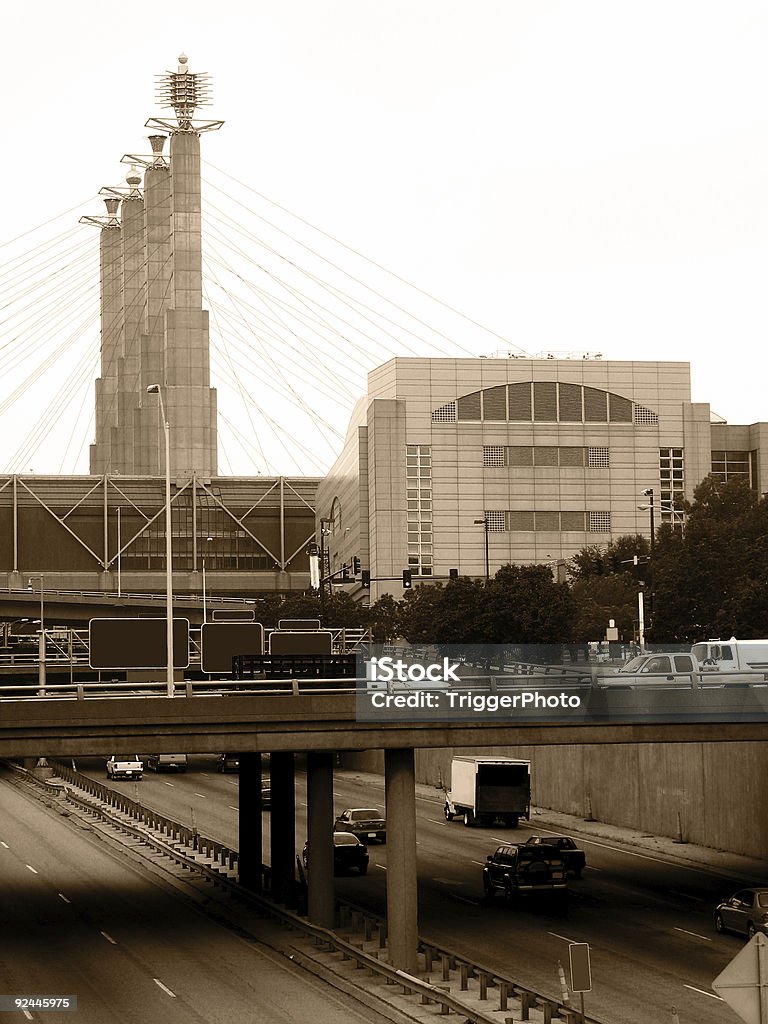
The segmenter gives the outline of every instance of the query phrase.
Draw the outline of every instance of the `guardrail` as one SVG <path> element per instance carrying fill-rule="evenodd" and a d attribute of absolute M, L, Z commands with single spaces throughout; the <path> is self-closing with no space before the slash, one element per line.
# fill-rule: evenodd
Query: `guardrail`
<path fill-rule="evenodd" d="M 465 1024 L 493 1024 L 499 1017 L 490 1017 L 443 987 L 458 982 L 460 992 L 468 992 L 471 980 L 477 983 L 476 999 L 481 1002 L 498 1001 L 498 1012 L 508 1011 L 510 1000 L 519 1003 L 513 1010 L 521 1016 L 505 1018 L 505 1024 L 530 1020 L 531 1011 L 541 1014 L 542 1024 L 558 1021 L 567 1024 L 603 1024 L 596 1018 L 585 1015 L 559 1001 L 536 992 L 519 982 L 424 938 L 419 938 L 419 966 L 428 978 L 419 978 L 384 962 L 364 947 L 371 942 L 379 951 L 387 948 L 387 931 L 385 919 L 343 899 L 336 902 L 336 928 L 328 929 L 312 924 L 297 914 L 239 886 L 236 880 L 239 859 L 236 851 L 142 805 L 56 761 L 50 761 L 59 777 L 118 812 L 139 822 L 143 827 L 137 828 L 69 790 L 65 792 L 66 798 L 153 847 L 184 866 L 199 872 L 215 885 L 225 888 L 313 940 L 317 947 L 324 946 L 369 973 L 383 978 L 387 985 L 400 986 L 405 994 L 417 996 L 421 1004 L 438 1006 L 440 1015 L 458 1014 Z M 28 778 L 50 790 L 51 786 L 18 768 Z M 173 846 L 174 841 L 192 850 L 191 856 Z M 197 853 L 212 861 L 211 865 L 203 864 L 193 856 Z M 262 866 L 264 881 L 269 882 L 269 868 Z M 441 977 L 432 983 L 431 976 L 437 968 Z M 148 828 L 160 833 L 160 838 L 149 833 Z M 339 933 L 350 931 L 349 938 Z"/>

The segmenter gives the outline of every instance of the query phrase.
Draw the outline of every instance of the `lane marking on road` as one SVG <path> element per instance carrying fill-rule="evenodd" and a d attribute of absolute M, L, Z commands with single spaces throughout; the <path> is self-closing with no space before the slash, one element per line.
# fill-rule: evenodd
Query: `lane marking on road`
<path fill-rule="evenodd" d="M 467 903 L 474 906 L 480 906 L 479 901 L 464 897 L 458 894 L 454 893 L 448 893 L 451 897 L 462 902 Z"/>
<path fill-rule="evenodd" d="M 38 875 L 38 871 L 32 866 L 28 864 L 26 864 L 27 869 L 31 871 L 33 873 Z"/>
<path fill-rule="evenodd" d="M 712 937 L 702 935 L 674 925 L 674 930 L 677 930 L 686 934 L 708 941 L 712 941 Z"/>
<path fill-rule="evenodd" d="M 209 777 L 209 774 L 204 772 L 199 773 L 204 777 Z"/>
<path fill-rule="evenodd" d="M 455 885 L 463 886 L 466 884 L 459 880 L 449 878 L 439 877 L 433 877 L 432 881 L 438 884 L 446 886 Z"/>
<path fill-rule="evenodd" d="M 71 901 L 62 893 L 58 893 L 59 898 L 60 898 L 66 903 L 71 905 Z"/>
<path fill-rule="evenodd" d="M 724 1001 L 721 997 L 711 992 L 705 991 L 707 990 L 702 990 L 692 985 L 684 984 L 684 987 L 691 990 L 719 1001 Z"/>
<path fill-rule="evenodd" d="M 560 939 L 569 943 L 578 943 L 578 940 L 564 936 L 560 934 L 549 931 L 548 934 Z"/>
<path fill-rule="evenodd" d="M 239 807 L 235 805 L 228 805 L 229 808 L 234 810 L 239 811 Z"/>
<path fill-rule="evenodd" d="M 502 837 L 490 836 L 492 840 L 505 845 L 512 845 L 508 837 L 500 838 Z"/>
<path fill-rule="evenodd" d="M 22 1011 L 26 1019 L 30 1020 L 34 1019 L 32 1015 L 27 1009 L 23 1009 Z"/>
<path fill-rule="evenodd" d="M 175 993 L 162 983 L 157 977 L 152 980 L 167 994 L 172 998 L 176 998 Z"/>
<path fill-rule="evenodd" d="M 477 861 L 475 860 L 471 860 L 470 863 L 484 867 L 486 863 L 486 862 Z"/>
<path fill-rule="evenodd" d="M 100 933 L 110 944 L 117 945 L 117 941 L 109 934 L 102 930 Z"/>
<path fill-rule="evenodd" d="M 4 841 L 0 841 L 0 845 L 6 849 L 9 849 L 9 846 Z"/>
<path fill-rule="evenodd" d="M 441 825 L 443 825 L 447 824 L 447 822 L 443 820 L 428 818 L 427 820 L 434 823 Z"/>
<path fill-rule="evenodd" d="M 591 865 L 585 865 L 585 870 L 592 872 L 596 872 L 600 873 L 604 870 L 602 868 L 598 868 Z"/>
<path fill-rule="evenodd" d="M 194 795 L 204 799 L 206 798 L 206 795 L 198 792 L 195 792 Z"/>
<path fill-rule="evenodd" d="M 387 868 L 386 866 L 381 864 L 375 863 L 374 866 L 378 867 L 386 872 Z"/>
<path fill-rule="evenodd" d="M 669 892 L 682 897 L 700 902 L 704 902 L 706 901 L 702 898 L 686 893 L 675 890 L 669 890 Z"/>
<path fill-rule="evenodd" d="M 166 781 L 165 780 L 164 784 L 169 787 L 174 788 L 174 784 L 170 782 Z"/>

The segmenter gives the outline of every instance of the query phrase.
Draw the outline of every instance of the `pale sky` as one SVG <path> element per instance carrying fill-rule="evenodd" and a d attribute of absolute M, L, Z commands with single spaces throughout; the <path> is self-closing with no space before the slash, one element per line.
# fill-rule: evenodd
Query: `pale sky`
<path fill-rule="evenodd" d="M 691 361 L 693 396 L 734 424 L 768 419 L 762 368 L 768 318 L 764 284 L 768 271 L 768 7 L 752 0 L 650 0 L 641 6 L 615 0 L 478 2 L 371 0 L 187 3 L 183 5 L 41 1 L 4 12 L 3 190 L 0 194 L 0 243 L 25 235 L 0 249 L 0 308 L 0 433 L 5 440 L 0 470 L 86 472 L 98 337 L 94 321 L 98 231 L 84 227 L 60 244 L 65 271 L 26 254 L 47 238 L 73 230 L 81 213 L 103 213 L 98 189 L 122 182 L 124 152 L 147 152 L 145 119 L 163 112 L 154 103 L 154 75 L 175 68 L 178 53 L 188 53 L 191 69 L 212 74 L 214 103 L 200 114 L 225 120 L 224 129 L 203 139 L 205 198 L 211 202 L 210 264 L 230 274 L 229 294 L 251 285 L 264 261 L 233 248 L 225 211 L 247 232 L 269 231 L 261 216 L 304 229 L 248 191 L 253 189 L 490 329 L 487 334 L 358 260 L 350 271 L 456 342 L 423 348 L 411 337 L 407 352 L 486 355 L 513 346 L 531 354 L 601 352 L 606 359 L 666 359 Z M 221 350 L 213 374 L 229 421 L 220 426 L 222 472 L 319 472 L 333 460 L 353 402 L 364 388 L 364 370 L 405 349 L 378 344 L 347 368 L 343 351 L 285 326 L 297 354 L 307 345 L 306 374 L 285 392 L 286 365 L 245 388 L 255 393 L 259 409 L 240 409 L 235 377 L 247 351 Z M 48 328 L 34 345 L 27 333 L 41 294 L 26 291 L 24 266 L 63 285 L 51 294 Z M 349 256 L 318 234 L 310 244 L 337 262 Z M 235 323 L 223 310 L 212 330 L 214 347 Z M 248 344 L 281 349 L 250 324 Z M 292 449 L 285 427 L 297 434 L 300 449 Z"/>

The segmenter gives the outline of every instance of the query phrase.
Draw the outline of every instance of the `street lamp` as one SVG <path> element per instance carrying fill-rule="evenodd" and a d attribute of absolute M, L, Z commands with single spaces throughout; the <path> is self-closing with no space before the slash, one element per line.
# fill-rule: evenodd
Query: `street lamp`
<path fill-rule="evenodd" d="M 166 637 L 167 684 L 167 696 L 173 698 L 174 692 L 173 624 L 173 596 L 172 551 L 171 501 L 170 482 L 170 428 L 159 384 L 151 384 L 146 389 L 148 394 L 157 394 L 159 399 L 159 406 L 164 428 L 165 454 L 165 514 L 166 536 L 166 618 L 167 622 Z"/>
<path fill-rule="evenodd" d="M 485 555 L 485 570 L 486 580 L 489 580 L 490 576 L 489 565 L 489 542 L 488 519 L 487 514 L 481 519 L 474 519 L 474 525 L 484 525 Z"/>
<path fill-rule="evenodd" d="M 39 573 L 29 578 L 28 588 L 32 590 L 32 579 L 38 579 L 40 586 L 40 629 L 38 653 L 38 681 L 39 685 L 38 696 L 45 696 L 46 692 L 46 650 L 44 616 L 44 573 Z"/>

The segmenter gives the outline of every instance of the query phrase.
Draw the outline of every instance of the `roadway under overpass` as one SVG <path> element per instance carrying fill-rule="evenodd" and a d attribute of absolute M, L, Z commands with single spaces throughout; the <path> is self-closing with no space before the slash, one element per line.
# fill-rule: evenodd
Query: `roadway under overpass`
<path fill-rule="evenodd" d="M 633 722 L 612 721 L 595 724 L 517 723 L 489 721 L 358 722 L 355 693 L 235 694 L 229 693 L 167 697 L 93 697 L 81 700 L 40 697 L 0 702 L 0 757 L 68 757 L 132 750 L 146 752 L 232 752 L 241 754 L 239 801 L 241 883 L 256 890 L 262 885 L 261 754 L 270 753 L 271 799 L 271 862 L 273 892 L 283 903 L 289 899 L 294 875 L 295 839 L 295 753 L 306 754 L 308 794 L 308 840 L 311 851 L 307 909 L 312 922 L 331 928 L 334 905 L 332 825 L 333 819 L 333 754 L 339 751 L 383 749 L 388 837 L 387 907 L 390 960 L 398 969 L 415 970 L 418 939 L 418 905 L 416 881 L 415 788 L 414 752 L 416 748 L 655 742 L 764 741 L 768 736 L 766 715 L 751 721 Z M 619 702 L 631 702 L 633 694 L 613 694 Z M 706 698 L 713 703 L 723 698 L 716 693 Z"/>

